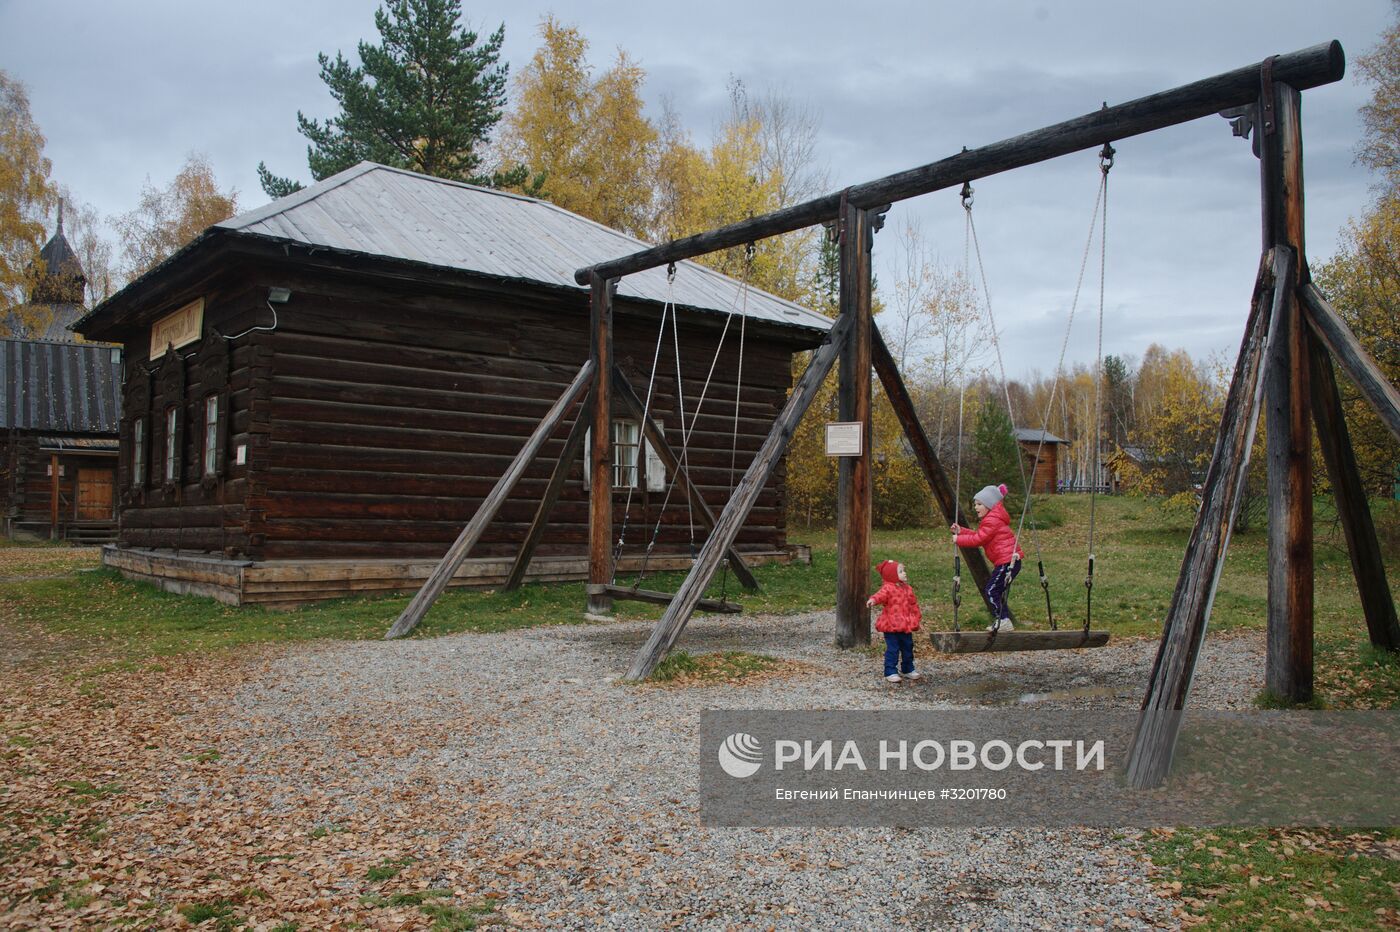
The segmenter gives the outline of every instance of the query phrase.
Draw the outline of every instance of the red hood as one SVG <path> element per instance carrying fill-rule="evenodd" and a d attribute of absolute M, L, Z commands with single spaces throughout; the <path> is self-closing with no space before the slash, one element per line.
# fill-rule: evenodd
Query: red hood
<path fill-rule="evenodd" d="M 900 564 L 895 561 L 886 560 L 879 564 L 877 568 L 882 578 L 886 583 L 897 584 L 900 582 L 899 575 Z"/>

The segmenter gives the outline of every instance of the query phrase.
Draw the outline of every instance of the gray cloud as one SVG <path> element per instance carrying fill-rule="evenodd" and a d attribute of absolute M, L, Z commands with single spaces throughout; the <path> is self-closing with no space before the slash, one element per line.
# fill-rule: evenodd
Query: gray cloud
<path fill-rule="evenodd" d="M 886 3 L 852 7 L 828 1 L 774 4 L 722 0 L 696 5 L 577 0 L 552 4 L 557 16 L 581 26 L 601 67 L 621 46 L 648 68 L 650 104 L 668 95 L 701 143 L 723 114 L 730 74 L 757 90 L 775 86 L 815 107 L 822 120 L 820 149 L 837 188 L 927 162 L 1093 110 L 1331 38 L 1340 38 L 1352 59 L 1374 44 L 1392 12 L 1382 0 L 1334 5 L 1301 0 L 1104 4 L 1101 0 Z M 333 104 L 317 76 L 316 52 L 353 52 L 356 41 L 373 35 L 374 0 L 301 0 L 295 3 L 81 2 L 0 0 L 0 63 L 27 84 L 59 180 L 107 214 L 131 209 L 145 177 L 164 184 L 192 149 L 207 153 L 221 181 L 239 188 L 245 208 L 263 201 L 253 170 L 260 159 L 280 173 L 305 176 L 305 141 L 295 132 L 295 112 L 329 116 Z M 1123 142 L 1111 181 L 1106 350 L 1137 355 L 1153 340 L 1202 354 L 1236 349 L 1259 253 L 1257 163 L 1222 120 L 1207 119 Z M 1098 181 L 1092 152 L 978 182 L 977 217 L 1012 373 L 1053 367 Z M 1366 90 L 1351 79 L 1304 95 L 1309 250 L 1316 262 L 1333 252 L 1340 227 L 1366 205 L 1368 178 L 1352 162 Z M 951 190 L 895 206 L 890 226 L 916 216 L 939 255 L 949 264 L 962 261 L 963 214 Z M 464 4 L 468 20 L 485 31 L 506 23 L 505 57 L 517 70 L 533 51 L 541 14 L 501 0 Z M 894 282 L 894 236 L 881 234 L 876 267 L 882 284 Z M 1092 331 L 1077 323 L 1069 359 L 1087 361 L 1093 356 Z M 1097 313 L 1097 267 L 1091 263 L 1079 314 Z"/>

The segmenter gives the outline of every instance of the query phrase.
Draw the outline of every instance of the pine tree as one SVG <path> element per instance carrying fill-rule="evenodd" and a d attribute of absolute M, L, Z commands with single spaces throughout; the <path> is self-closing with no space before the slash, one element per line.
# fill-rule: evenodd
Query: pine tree
<path fill-rule="evenodd" d="M 972 482 L 966 486 L 974 493 L 984 486 L 1006 484 L 1010 495 L 1018 495 L 1022 490 L 1020 449 L 1015 437 L 1012 423 L 1005 409 L 994 401 L 990 400 L 980 406 L 974 429 Z"/>
<path fill-rule="evenodd" d="M 503 114 L 509 66 L 498 62 L 504 35 L 503 25 L 478 46 L 478 35 L 460 26 L 461 12 L 459 0 L 388 0 L 374 15 L 380 44 L 358 43 L 360 66 L 353 66 L 338 52 L 333 61 L 324 53 L 318 55 L 322 79 L 341 108 L 340 114 L 321 122 L 297 112 L 298 130 L 309 139 L 308 160 L 311 175 L 318 181 L 367 160 L 450 179 L 495 186 L 520 186 L 529 174 L 523 167 L 509 173 L 481 174 L 482 150 Z M 273 175 L 262 162 L 257 168 L 264 191 L 274 198 L 301 189 L 298 181 Z"/>

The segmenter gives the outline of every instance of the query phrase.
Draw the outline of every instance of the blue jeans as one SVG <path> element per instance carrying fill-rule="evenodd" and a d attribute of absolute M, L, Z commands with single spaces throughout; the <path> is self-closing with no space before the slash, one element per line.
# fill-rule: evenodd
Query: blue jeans
<path fill-rule="evenodd" d="M 886 643 L 886 648 L 884 658 L 885 677 L 898 673 L 910 673 L 914 671 L 914 662 L 913 655 L 914 641 L 912 632 L 898 633 L 885 632 L 884 635 Z M 899 668 L 895 665 L 899 662 Z"/>

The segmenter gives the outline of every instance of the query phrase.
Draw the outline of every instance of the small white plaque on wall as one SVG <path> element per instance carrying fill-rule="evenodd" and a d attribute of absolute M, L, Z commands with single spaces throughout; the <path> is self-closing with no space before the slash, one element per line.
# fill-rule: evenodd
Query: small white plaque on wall
<path fill-rule="evenodd" d="M 235 465 L 246 465 L 247 459 L 247 444 L 237 444 L 235 452 Z"/>
<path fill-rule="evenodd" d="M 862 452 L 862 422 L 835 422 L 826 424 L 826 456 L 860 456 Z"/>

